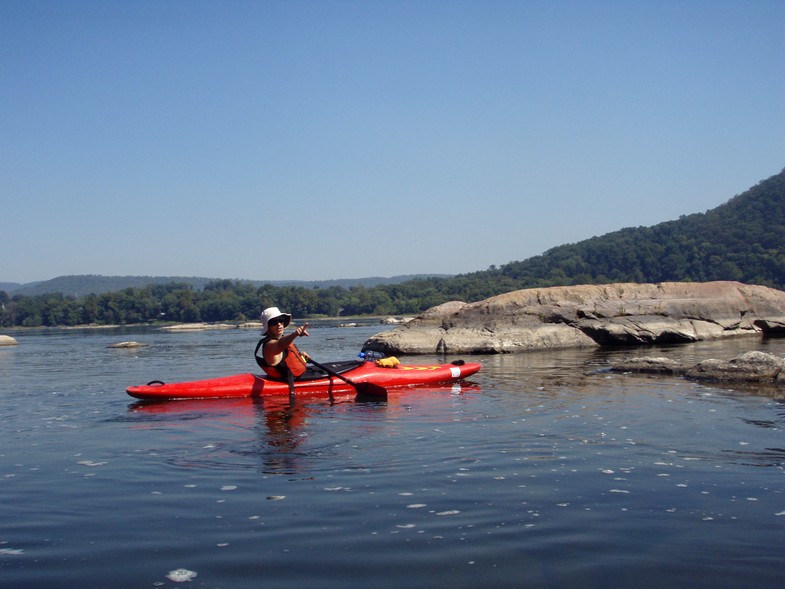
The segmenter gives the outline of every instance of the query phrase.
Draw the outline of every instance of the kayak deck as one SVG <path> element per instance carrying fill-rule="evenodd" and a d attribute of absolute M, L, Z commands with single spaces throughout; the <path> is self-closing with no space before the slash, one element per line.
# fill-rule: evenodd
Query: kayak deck
<path fill-rule="evenodd" d="M 127 394 L 137 399 L 158 400 L 213 398 L 261 397 L 290 394 L 288 383 L 252 373 L 246 373 L 209 379 L 165 384 L 155 380 L 147 385 L 131 386 L 126 389 Z M 456 362 L 449 364 L 430 364 L 426 365 L 400 364 L 393 368 L 379 366 L 372 362 L 366 362 L 341 374 L 356 384 L 369 383 L 385 389 L 457 381 L 476 373 L 482 366 L 478 363 Z M 295 395 L 356 392 L 355 387 L 339 378 L 329 375 L 322 378 L 294 382 Z"/>

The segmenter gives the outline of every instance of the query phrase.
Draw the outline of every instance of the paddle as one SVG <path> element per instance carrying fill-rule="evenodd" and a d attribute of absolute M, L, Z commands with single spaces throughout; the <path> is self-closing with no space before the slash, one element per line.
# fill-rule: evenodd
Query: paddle
<path fill-rule="evenodd" d="M 386 397 L 387 393 L 387 389 L 379 385 L 372 383 L 356 383 L 348 378 L 321 364 L 310 358 L 306 360 L 328 374 L 345 382 L 354 387 L 358 394 L 363 395 L 379 397 Z"/>

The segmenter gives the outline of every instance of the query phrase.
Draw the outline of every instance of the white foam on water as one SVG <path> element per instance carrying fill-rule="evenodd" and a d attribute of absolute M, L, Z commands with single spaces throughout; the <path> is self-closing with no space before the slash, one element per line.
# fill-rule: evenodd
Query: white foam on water
<path fill-rule="evenodd" d="M 97 461 L 83 460 L 78 462 L 78 464 L 85 466 L 92 467 L 96 467 L 103 466 L 109 463 L 107 462 L 109 461 Z"/>
<path fill-rule="evenodd" d="M 198 576 L 198 573 L 184 568 L 180 568 L 167 572 L 166 578 L 174 582 L 189 582 Z"/>

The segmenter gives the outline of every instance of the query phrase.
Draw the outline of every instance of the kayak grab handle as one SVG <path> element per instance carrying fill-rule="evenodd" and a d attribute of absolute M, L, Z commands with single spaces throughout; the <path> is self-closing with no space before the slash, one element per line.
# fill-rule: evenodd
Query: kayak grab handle
<path fill-rule="evenodd" d="M 160 386 L 165 384 L 163 381 L 159 380 L 153 380 L 149 382 L 148 381 L 147 386 L 151 386 L 155 385 L 156 386 Z"/>

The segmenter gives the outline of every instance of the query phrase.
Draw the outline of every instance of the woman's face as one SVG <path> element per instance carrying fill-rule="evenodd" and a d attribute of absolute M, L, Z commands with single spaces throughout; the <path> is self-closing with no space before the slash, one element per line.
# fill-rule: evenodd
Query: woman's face
<path fill-rule="evenodd" d="M 275 339 L 279 339 L 282 335 L 284 331 L 285 318 L 283 317 L 272 318 L 268 323 L 268 334 L 271 338 Z"/>

